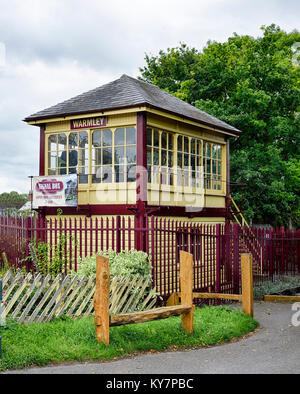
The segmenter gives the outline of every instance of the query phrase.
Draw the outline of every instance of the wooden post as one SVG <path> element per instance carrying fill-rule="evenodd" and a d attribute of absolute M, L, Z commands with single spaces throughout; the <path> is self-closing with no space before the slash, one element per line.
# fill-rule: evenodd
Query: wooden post
<path fill-rule="evenodd" d="M 242 286 L 242 304 L 243 312 L 251 316 L 253 316 L 254 311 L 253 300 L 253 283 L 252 260 L 252 254 L 241 254 L 241 264 Z"/>
<path fill-rule="evenodd" d="M 182 324 L 183 328 L 186 332 L 193 333 L 193 318 L 194 314 L 193 301 L 193 255 L 183 251 L 180 251 L 180 276 L 181 298 L 181 305 L 191 306 L 192 308 L 190 312 L 182 314 Z"/>
<path fill-rule="evenodd" d="M 94 299 L 95 320 L 96 330 L 96 338 L 98 342 L 102 342 L 107 345 L 109 345 L 109 310 L 110 298 L 109 300 L 110 292 L 110 277 L 109 262 L 108 258 L 103 257 L 98 255 L 96 258 L 96 289 Z"/>
<path fill-rule="evenodd" d="M 167 306 L 172 306 L 179 305 L 179 298 L 178 293 L 172 293 L 168 299 L 166 305 Z"/>

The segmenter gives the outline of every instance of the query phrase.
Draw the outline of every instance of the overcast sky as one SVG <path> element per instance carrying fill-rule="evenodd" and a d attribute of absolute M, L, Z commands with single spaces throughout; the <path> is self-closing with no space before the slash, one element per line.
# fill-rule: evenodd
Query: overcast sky
<path fill-rule="evenodd" d="M 139 67 L 144 66 L 144 53 L 156 55 L 159 50 L 177 46 L 182 42 L 201 50 L 208 40 L 225 41 L 234 32 L 256 36 L 261 35 L 260 26 L 274 23 L 287 31 L 300 28 L 300 0 L 153 0 L 149 1 L 125 0 L 0 0 L 0 193 L 15 190 L 26 194 L 30 188 L 29 175 L 38 175 L 39 147 L 39 128 L 27 125 L 22 120 L 27 116 L 64 100 L 118 78 L 124 73 L 134 77 L 139 76 Z"/>

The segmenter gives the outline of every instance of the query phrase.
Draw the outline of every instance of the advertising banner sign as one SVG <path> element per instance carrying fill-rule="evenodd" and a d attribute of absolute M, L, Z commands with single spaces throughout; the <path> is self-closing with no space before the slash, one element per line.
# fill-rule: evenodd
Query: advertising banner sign
<path fill-rule="evenodd" d="M 66 207 L 71 206 L 73 207 L 78 205 L 77 178 L 77 174 L 71 174 L 67 175 L 56 175 L 33 177 L 33 199 L 32 204 L 34 210 L 40 207 Z"/>

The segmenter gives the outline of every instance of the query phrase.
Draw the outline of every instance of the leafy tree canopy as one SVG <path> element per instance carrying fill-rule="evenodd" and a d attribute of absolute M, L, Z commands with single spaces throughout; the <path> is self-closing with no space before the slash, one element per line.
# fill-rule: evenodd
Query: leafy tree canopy
<path fill-rule="evenodd" d="M 231 181 L 241 183 L 246 183 L 245 187 L 232 190 L 233 196 L 249 221 L 256 223 L 268 223 L 276 225 L 300 224 L 300 59 L 299 52 L 295 52 L 295 43 L 300 43 L 300 34 L 297 30 L 287 33 L 277 26 L 262 26 L 262 36 L 256 38 L 246 35 L 242 36 L 235 33 L 224 43 L 209 41 L 202 51 L 189 47 L 182 42 L 178 47 L 160 51 L 158 56 L 145 56 L 146 66 L 140 68 L 141 79 L 154 84 L 183 100 L 243 131 L 241 138 L 231 140 Z"/>
<path fill-rule="evenodd" d="M 28 200 L 28 196 L 25 194 L 19 194 L 19 193 L 15 191 L 10 191 L 12 192 L 5 192 L 1 194 L 0 195 L 0 208 L 13 208 L 18 209 L 22 207 Z"/>

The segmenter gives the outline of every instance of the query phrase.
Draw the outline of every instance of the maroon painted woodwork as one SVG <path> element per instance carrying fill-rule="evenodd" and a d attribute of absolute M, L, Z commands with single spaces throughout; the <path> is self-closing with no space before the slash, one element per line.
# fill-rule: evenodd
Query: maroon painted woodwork
<path fill-rule="evenodd" d="M 61 207 L 62 214 L 67 215 L 85 215 L 88 217 L 94 215 L 137 215 L 138 209 L 142 210 L 142 207 L 138 208 L 137 204 L 112 204 L 110 205 L 83 205 L 76 207 Z M 187 212 L 185 207 L 165 206 L 157 206 L 147 205 L 144 209 L 144 215 L 155 216 L 180 216 L 189 218 L 204 217 L 217 217 L 224 218 L 226 215 L 226 208 L 204 208 L 198 212 Z M 45 207 L 39 209 L 39 213 L 43 216 L 48 215 L 57 215 L 57 207 Z"/>
<path fill-rule="evenodd" d="M 229 138 L 227 138 L 226 143 L 226 196 L 225 200 L 226 214 L 226 222 L 229 223 L 231 214 L 230 211 L 230 203 L 231 205 L 230 198 L 230 152 L 230 142 Z"/>
<path fill-rule="evenodd" d="M 39 159 L 40 157 L 39 166 L 39 175 L 41 176 L 45 175 L 45 125 L 41 125 L 40 128 L 40 152 Z"/>
<path fill-rule="evenodd" d="M 145 227 L 147 222 L 147 215 L 146 211 L 147 201 L 147 181 L 148 183 L 147 174 L 147 117 L 146 112 L 137 112 L 137 142 L 136 146 L 137 148 L 137 168 L 136 191 L 136 197 L 137 205 L 135 215 L 135 226 L 137 229 L 141 229 Z M 146 240 L 145 235 L 143 231 L 139 231 L 138 235 L 135 240 L 135 249 L 140 250 L 146 251 Z"/>

